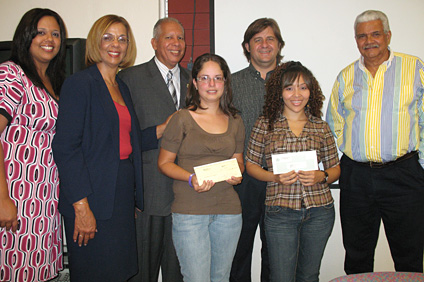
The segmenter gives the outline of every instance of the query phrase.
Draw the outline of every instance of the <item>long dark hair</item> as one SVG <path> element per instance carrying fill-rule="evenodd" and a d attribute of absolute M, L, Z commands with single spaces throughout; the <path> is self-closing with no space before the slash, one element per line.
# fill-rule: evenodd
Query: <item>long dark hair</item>
<path fill-rule="evenodd" d="M 200 97 L 198 92 L 193 82 L 193 79 L 196 79 L 204 64 L 209 61 L 215 62 L 219 65 L 225 79 L 224 89 L 224 93 L 220 99 L 220 103 L 219 107 L 227 116 L 231 115 L 234 117 L 238 111 L 232 104 L 231 74 L 228 66 L 225 60 L 220 56 L 215 54 L 205 53 L 197 58 L 194 63 L 192 71 L 192 79 L 190 82 L 188 92 L 186 98 L 186 107 L 193 111 L 194 111 L 198 108 L 203 109 L 200 104 Z"/>
<path fill-rule="evenodd" d="M 58 54 L 51 60 L 47 69 L 46 74 L 49 78 L 56 96 L 59 96 L 60 89 L 65 79 L 65 68 L 66 46 L 66 27 L 61 17 L 55 12 L 49 9 L 35 8 L 25 13 L 21 19 L 15 31 L 12 44 L 11 60 L 20 66 L 28 77 L 36 86 L 47 90 L 42 81 L 38 73 L 32 56 L 29 50 L 33 39 L 38 35 L 38 23 L 40 19 L 46 16 L 51 16 L 55 18 L 60 28 L 60 35 L 61 45 Z"/>
<path fill-rule="evenodd" d="M 304 81 L 310 92 L 309 100 L 305 107 L 305 111 L 316 117 L 321 117 L 322 113 L 321 111 L 325 97 L 322 92 L 319 83 L 313 75 L 311 71 L 304 66 L 299 62 L 290 61 L 282 64 L 275 69 L 268 81 L 266 87 L 265 104 L 263 109 L 264 117 L 268 119 L 269 123 L 269 130 L 273 130 L 273 125 L 275 121 L 282 113 L 284 109 L 284 103 L 282 96 L 283 89 L 293 84 L 298 77 L 302 76 Z"/>

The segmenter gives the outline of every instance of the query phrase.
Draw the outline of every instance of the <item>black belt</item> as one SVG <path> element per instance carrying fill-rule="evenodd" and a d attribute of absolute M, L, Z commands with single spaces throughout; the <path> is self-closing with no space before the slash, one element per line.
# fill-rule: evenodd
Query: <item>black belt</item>
<path fill-rule="evenodd" d="M 419 152 L 415 151 L 412 151 L 400 157 L 393 161 L 385 162 L 361 162 L 353 161 L 356 163 L 365 166 L 373 168 L 381 168 L 389 166 L 400 162 L 408 159 L 414 156 Z"/>

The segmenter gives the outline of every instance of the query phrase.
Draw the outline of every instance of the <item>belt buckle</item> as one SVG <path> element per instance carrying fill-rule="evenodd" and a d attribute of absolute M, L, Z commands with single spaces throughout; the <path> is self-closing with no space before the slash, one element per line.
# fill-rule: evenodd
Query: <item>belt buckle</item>
<path fill-rule="evenodd" d="M 385 166 L 387 164 L 385 163 L 371 162 L 371 161 L 368 163 L 371 168 L 380 168 Z"/>

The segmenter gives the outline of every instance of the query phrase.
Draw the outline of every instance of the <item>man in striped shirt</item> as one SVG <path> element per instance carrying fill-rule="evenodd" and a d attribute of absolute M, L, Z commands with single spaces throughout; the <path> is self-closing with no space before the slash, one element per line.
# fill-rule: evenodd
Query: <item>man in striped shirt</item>
<path fill-rule="evenodd" d="M 424 62 L 416 57 L 394 52 L 389 47 L 391 35 L 387 17 L 383 12 L 370 10 L 364 12 L 357 17 L 355 23 L 355 37 L 361 58 L 341 71 L 334 85 L 326 118 L 337 140 L 339 148 L 343 153 L 341 161 L 341 174 L 339 182 L 341 191 L 340 208 L 344 247 L 346 251 L 345 270 L 347 274 L 373 271 L 374 255 L 381 219 L 385 227 L 385 230 L 396 271 L 423 272 L 424 220 L 424 113 L 423 104 L 424 82 Z"/>

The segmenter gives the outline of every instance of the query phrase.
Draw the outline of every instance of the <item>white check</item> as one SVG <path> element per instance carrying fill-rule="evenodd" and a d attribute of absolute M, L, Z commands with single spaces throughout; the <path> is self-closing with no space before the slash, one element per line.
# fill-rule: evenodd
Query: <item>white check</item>
<path fill-rule="evenodd" d="M 203 184 L 203 180 L 211 180 L 215 182 L 219 182 L 224 181 L 231 178 L 231 176 L 242 177 L 241 172 L 236 158 L 231 159 L 212 163 L 195 167 L 194 168 L 199 185 Z"/>
<path fill-rule="evenodd" d="M 307 151 L 288 153 L 276 154 L 272 154 L 273 173 L 276 174 L 286 173 L 293 170 L 298 171 L 300 170 L 305 171 L 318 170 L 317 155 L 315 150 L 313 151 Z"/>

